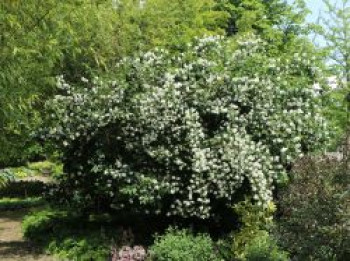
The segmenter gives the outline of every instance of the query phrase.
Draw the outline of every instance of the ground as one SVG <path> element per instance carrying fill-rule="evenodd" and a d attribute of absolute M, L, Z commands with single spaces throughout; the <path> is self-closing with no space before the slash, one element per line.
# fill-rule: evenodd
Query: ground
<path fill-rule="evenodd" d="M 52 257 L 43 254 L 41 250 L 37 248 L 31 243 L 27 242 L 23 237 L 21 226 L 22 221 L 24 217 L 30 210 L 26 209 L 15 209 L 17 210 L 0 211 L 0 261 L 52 261 L 57 260 Z M 38 176 L 33 177 L 29 177 L 21 179 L 23 180 L 38 180 L 42 181 L 46 183 L 50 180 L 48 177 Z"/>
<path fill-rule="evenodd" d="M 54 261 L 55 259 L 40 252 L 35 246 L 28 242 L 23 239 L 21 228 L 21 224 L 23 217 L 27 214 L 28 210 L 16 210 L 12 211 L 2 211 L 0 214 L 0 260 L 3 261 Z"/>

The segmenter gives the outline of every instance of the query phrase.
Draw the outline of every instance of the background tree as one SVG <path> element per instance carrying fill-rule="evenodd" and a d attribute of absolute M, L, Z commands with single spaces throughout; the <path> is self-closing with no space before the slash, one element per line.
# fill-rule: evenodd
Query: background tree
<path fill-rule="evenodd" d="M 116 26 L 116 30 L 118 37 L 118 47 L 127 49 L 121 50 L 121 55 L 129 55 L 139 51 L 146 51 L 158 47 L 164 47 L 171 51 L 180 51 L 190 41 L 196 37 L 202 37 L 206 35 L 211 35 L 224 34 L 224 29 L 226 25 L 228 16 L 226 12 L 217 10 L 215 0 L 190 0 L 186 1 L 176 0 L 172 1 L 160 0 L 145 0 L 141 6 L 138 1 L 128 0 L 120 0 L 116 6 L 117 12 L 120 18 L 118 26 Z"/>
<path fill-rule="evenodd" d="M 43 6 L 39 0 L 24 1 L 7 1 L 1 3 L 1 32 L 0 42 L 1 48 L 0 99 L 1 127 L 0 146 L 4 149 L 0 153 L 0 165 L 14 164 L 19 160 L 24 160 L 41 150 L 29 135 L 42 120 L 42 103 L 55 92 L 54 77 L 62 74 L 70 82 L 79 82 L 81 77 L 91 78 L 95 75 L 113 74 L 114 64 L 124 57 L 140 51 L 146 51 L 156 47 L 164 47 L 173 52 L 182 50 L 188 41 L 197 36 L 224 34 L 225 30 L 229 33 L 233 25 L 238 33 L 254 32 L 267 41 L 272 52 L 287 52 L 291 54 L 302 49 L 310 58 L 315 53 L 311 45 L 299 35 L 303 32 L 302 22 L 305 13 L 301 4 L 298 10 L 281 1 L 232 1 L 226 2 L 210 0 L 171 1 L 159 0 L 149 0 L 140 5 L 140 1 L 126 0 L 115 1 L 113 5 L 108 0 L 90 1 L 49 1 Z"/>
<path fill-rule="evenodd" d="M 321 18 L 325 31 L 322 35 L 326 41 L 327 48 L 329 49 L 329 57 L 333 63 L 331 65 L 332 70 L 343 80 L 341 82 L 345 81 L 346 86 L 350 81 L 350 13 L 350 0 L 333 1 L 325 0 L 324 1 L 326 8 L 326 15 Z"/>
<path fill-rule="evenodd" d="M 88 76 L 95 72 L 106 68 L 112 52 L 113 29 L 111 25 L 113 21 L 112 11 L 109 5 L 98 4 L 93 1 L 46 1 L 44 6 L 39 0 L 31 0 L 29 1 L 5 1 L 0 4 L 0 28 L 1 32 L 0 39 L 0 127 L 1 131 L 0 140 L 1 151 L 0 156 L 0 165 L 15 164 L 33 154 L 39 147 L 34 145 L 30 133 L 40 124 L 43 102 L 53 93 L 55 84 L 55 76 L 63 74 L 73 82 L 83 76 Z"/>
<path fill-rule="evenodd" d="M 69 82 L 80 82 L 81 77 L 91 78 L 95 75 L 104 75 L 114 68 L 115 63 L 125 56 L 142 50 L 146 50 L 156 46 L 176 49 L 195 36 L 223 33 L 221 26 L 226 14 L 214 10 L 214 4 L 213 0 L 193 1 L 176 1 L 152 0 L 141 6 L 134 1 L 126 0 L 120 2 L 114 9 L 110 1 L 105 0 L 93 1 L 88 0 L 80 1 L 47 1 L 44 6 L 39 0 L 27 1 L 3 1 L 0 5 L 0 55 L 0 117 L 0 145 L 2 149 L 0 153 L 0 165 L 14 164 L 40 152 L 40 148 L 29 135 L 40 123 L 42 119 L 42 105 L 45 100 L 56 91 L 54 78 L 58 75 L 64 75 Z M 186 19 L 182 19 L 185 13 Z"/>
<path fill-rule="evenodd" d="M 253 33 L 257 35 L 268 44 L 266 50 L 272 54 L 278 56 L 282 55 L 285 57 L 289 56 L 288 59 L 293 60 L 296 55 L 302 55 L 303 59 L 309 59 L 315 61 L 319 69 L 318 78 L 315 82 L 321 81 L 322 76 L 321 72 L 324 65 L 324 56 L 322 48 L 316 48 L 309 38 L 309 33 L 317 31 L 318 25 L 306 22 L 306 16 L 311 12 L 307 8 L 304 0 L 287 1 L 279 0 L 266 1 L 264 0 L 230 0 L 228 1 L 218 1 L 218 8 L 227 11 L 230 15 L 227 27 L 227 35 L 234 37 Z M 307 74 L 311 72 L 306 71 L 303 73 Z"/>
<path fill-rule="evenodd" d="M 310 28 L 309 24 L 305 22 L 305 16 L 309 13 L 303 0 L 297 0 L 290 3 L 286 1 L 280 0 L 265 1 L 265 0 L 230 0 L 226 1 L 218 1 L 218 7 L 226 10 L 229 12 L 230 16 L 227 27 L 227 31 L 228 35 L 232 35 L 249 32 L 253 32 L 262 38 L 267 41 L 272 41 L 276 44 L 279 40 L 285 44 L 298 36 L 307 34 Z"/>
<path fill-rule="evenodd" d="M 336 139 L 336 145 L 341 145 L 338 143 L 344 136 L 348 125 L 347 120 L 347 104 L 345 100 L 346 95 L 349 93 L 350 73 L 350 0 L 345 0 L 335 1 L 323 0 L 326 7 L 325 14 L 319 18 L 324 30 L 321 33 L 321 37 L 325 40 L 328 63 L 328 75 L 336 76 L 337 80 L 337 89 L 331 90 L 327 93 L 326 100 L 328 100 L 325 110 L 326 114 L 331 121 L 335 129 Z"/>

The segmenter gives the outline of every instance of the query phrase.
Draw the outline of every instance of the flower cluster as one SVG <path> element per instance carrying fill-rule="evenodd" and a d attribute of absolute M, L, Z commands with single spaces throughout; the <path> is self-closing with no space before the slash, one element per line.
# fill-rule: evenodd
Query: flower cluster
<path fill-rule="evenodd" d="M 274 183 L 283 177 L 287 167 L 298 157 L 313 150 L 326 139 L 325 124 L 314 96 L 309 74 L 298 72 L 314 65 L 304 58 L 291 63 L 282 57 L 270 57 L 263 42 L 257 39 L 246 39 L 239 41 L 233 46 L 230 41 L 219 37 L 212 37 L 198 40 L 183 53 L 173 56 L 163 49 L 145 53 L 137 57 L 126 58 L 117 65 L 117 71 L 112 82 L 102 81 L 97 78 L 90 82 L 85 79 L 80 86 L 72 86 L 59 77 L 58 83 L 61 93 L 46 104 L 51 111 L 52 124 L 43 135 L 54 142 L 63 151 L 66 175 L 62 188 L 72 191 L 71 198 L 93 202 L 95 198 L 103 198 L 111 207 L 119 209 L 130 207 L 148 212 L 161 213 L 173 216 L 209 218 L 212 214 L 212 207 L 218 199 L 229 206 L 238 200 L 237 190 L 247 185 L 257 203 L 265 206 L 272 198 Z"/>
<path fill-rule="evenodd" d="M 124 246 L 118 251 L 115 249 L 112 250 L 112 256 L 111 260 L 114 261 L 143 261 L 146 259 L 147 255 L 146 250 L 141 246 L 135 246 L 132 248 L 128 246 Z"/>

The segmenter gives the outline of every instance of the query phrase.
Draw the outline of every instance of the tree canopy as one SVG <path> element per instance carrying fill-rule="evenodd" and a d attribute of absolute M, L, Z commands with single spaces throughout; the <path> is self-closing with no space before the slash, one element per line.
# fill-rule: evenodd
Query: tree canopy
<path fill-rule="evenodd" d="M 1 130 L 0 145 L 3 149 L 0 153 L 0 164 L 16 164 L 16 160 L 22 160 L 39 150 L 38 146 L 32 146 L 33 140 L 30 135 L 37 127 L 42 118 L 42 103 L 55 92 L 54 78 L 59 75 L 63 75 L 71 82 L 79 81 L 81 77 L 91 78 L 95 75 L 105 74 L 124 56 L 156 46 L 168 46 L 172 48 L 178 48 L 191 38 L 207 34 L 216 34 L 222 32 L 221 26 L 225 19 L 225 15 L 220 11 L 213 10 L 214 2 L 209 0 L 201 1 L 150 1 L 142 8 L 133 1 L 119 1 L 120 5 L 115 10 L 110 1 L 46 1 L 44 6 L 40 0 L 31 0 L 27 1 L 5 1 L 0 4 L 0 27 L 1 31 L 0 46 L 0 88 L 0 126 Z M 188 19 L 181 19 L 184 11 Z M 26 154 L 22 147 L 29 148 Z"/>

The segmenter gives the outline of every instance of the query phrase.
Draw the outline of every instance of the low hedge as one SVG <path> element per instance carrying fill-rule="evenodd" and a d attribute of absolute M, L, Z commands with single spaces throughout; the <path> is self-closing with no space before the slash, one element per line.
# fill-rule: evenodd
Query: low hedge
<path fill-rule="evenodd" d="M 47 186 L 44 182 L 35 180 L 36 181 L 25 181 L 22 180 L 18 181 L 12 181 L 8 183 L 4 187 L 0 188 L 0 198 L 4 197 L 13 198 L 22 198 L 33 197 L 42 196 L 42 195 L 45 190 Z"/>
<path fill-rule="evenodd" d="M 18 198 L 6 198 L 0 199 L 0 210 L 11 210 L 27 208 L 36 207 L 43 205 L 46 202 L 40 197 L 35 197 L 33 198 L 28 198 L 24 199 Z"/>

